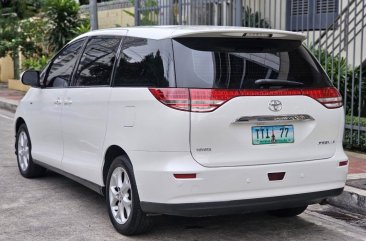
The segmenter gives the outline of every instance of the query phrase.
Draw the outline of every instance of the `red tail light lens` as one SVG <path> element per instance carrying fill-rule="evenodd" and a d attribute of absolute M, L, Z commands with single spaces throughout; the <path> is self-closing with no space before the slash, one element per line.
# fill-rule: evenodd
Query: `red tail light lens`
<path fill-rule="evenodd" d="M 270 90 L 266 89 L 256 90 L 236 90 L 214 89 L 199 89 L 177 88 L 149 88 L 150 92 L 155 96 L 155 98 L 165 105 L 177 110 L 197 112 L 210 112 L 216 109 L 228 101 L 239 96 L 280 96 L 303 95 L 307 96 L 316 100 L 327 108 L 332 109 L 341 107 L 343 105 L 341 96 L 335 87 L 328 87 L 327 88 L 307 89 L 292 89 Z"/>
<path fill-rule="evenodd" d="M 302 90 L 303 94 L 304 95 L 308 96 L 316 100 L 322 104 L 326 107 L 330 109 L 338 108 L 343 106 L 343 103 L 342 98 L 340 94 L 336 88 L 332 87 L 327 87 L 329 88 L 313 89 L 306 89 Z"/>
<path fill-rule="evenodd" d="M 186 88 L 149 88 L 150 92 L 154 95 L 155 98 L 165 105 L 170 107 L 174 109 L 185 111 L 190 111 L 189 90 Z"/>
<path fill-rule="evenodd" d="M 207 89 L 191 89 L 190 91 L 191 105 L 191 111 L 194 112 L 209 112 L 214 110 L 229 100 L 240 95 L 238 90 L 229 90 Z"/>

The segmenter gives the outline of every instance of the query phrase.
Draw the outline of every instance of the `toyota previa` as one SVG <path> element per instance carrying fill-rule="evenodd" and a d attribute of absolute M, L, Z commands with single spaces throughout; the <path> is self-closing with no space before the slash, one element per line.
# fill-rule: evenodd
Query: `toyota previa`
<path fill-rule="evenodd" d="M 279 217 L 289 217 L 301 214 L 309 204 L 319 203 L 328 197 L 341 194 L 345 183 L 349 163 L 342 146 L 344 115 L 341 96 L 315 58 L 302 43 L 305 38 L 302 34 L 278 30 L 232 27 L 176 26 L 156 26 L 107 29 L 89 32 L 72 40 L 54 56 L 42 72 L 30 70 L 23 73 L 22 82 L 32 87 L 21 101 L 15 115 L 16 153 L 20 174 L 27 178 L 41 177 L 48 170 L 60 173 L 104 195 L 112 224 L 121 234 L 130 235 L 145 232 L 151 228 L 155 215 L 206 216 L 264 210 Z"/>

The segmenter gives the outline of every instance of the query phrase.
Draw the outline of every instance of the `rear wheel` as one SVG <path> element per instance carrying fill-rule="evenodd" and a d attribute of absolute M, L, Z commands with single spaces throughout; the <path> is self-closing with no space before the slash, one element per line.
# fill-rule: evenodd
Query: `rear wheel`
<path fill-rule="evenodd" d="M 284 209 L 274 210 L 268 212 L 269 214 L 278 217 L 293 217 L 299 215 L 305 211 L 308 206 L 307 205 L 305 206 L 298 207 L 292 208 L 288 208 Z"/>
<path fill-rule="evenodd" d="M 127 156 L 120 156 L 115 158 L 110 167 L 107 178 L 106 187 L 106 196 L 109 215 L 112 223 L 116 230 L 122 234 L 127 235 L 132 235 L 144 233 L 151 229 L 152 225 L 151 217 L 149 217 L 140 209 L 140 203 L 135 180 L 133 174 L 133 169 Z"/>
<path fill-rule="evenodd" d="M 46 171 L 46 169 L 34 163 L 32 158 L 31 151 L 31 142 L 27 128 L 26 124 L 22 124 L 19 128 L 16 137 L 16 151 L 18 166 L 20 172 L 23 177 L 30 178 L 39 177 L 44 175 Z"/>

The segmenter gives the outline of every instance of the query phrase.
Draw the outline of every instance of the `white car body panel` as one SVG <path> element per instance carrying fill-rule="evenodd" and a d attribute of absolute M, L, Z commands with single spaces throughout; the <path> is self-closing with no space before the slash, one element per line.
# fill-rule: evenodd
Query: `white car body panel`
<path fill-rule="evenodd" d="M 342 142 L 342 138 L 338 138 L 342 132 L 344 124 L 343 118 L 343 112 L 341 108 L 335 109 L 328 109 L 314 99 L 304 96 L 251 96 L 247 97 L 237 97 L 224 104 L 216 110 L 209 113 L 192 113 L 191 126 L 191 148 L 192 154 L 196 161 L 205 166 L 226 166 L 257 165 L 294 162 L 323 159 L 332 157 L 336 150 L 336 145 Z M 252 145 L 251 126 L 271 126 L 274 125 L 294 125 L 294 143 L 280 144 Z M 315 120 L 278 122 L 252 123 L 234 123 L 239 118 L 245 116 L 256 116 L 291 115 L 293 114 L 310 115 Z M 279 100 L 282 104 L 282 110 L 276 113 L 268 109 L 268 105 L 271 100 Z M 209 148 L 211 151 L 196 151 L 203 148 Z M 321 144 L 328 140 L 329 144 Z"/>
<path fill-rule="evenodd" d="M 28 92 L 26 96 L 21 102 L 19 111 L 17 111 L 17 115 L 22 117 L 26 123 L 31 137 L 32 147 L 32 158 L 40 160 L 47 164 L 61 169 L 61 163 L 63 155 L 63 143 L 61 122 L 62 108 L 61 102 L 65 95 L 66 89 L 49 89 L 31 88 Z M 26 112 L 21 113 L 22 108 L 26 109 Z"/>
<path fill-rule="evenodd" d="M 103 147 L 107 125 L 108 111 L 108 106 L 110 95 L 112 88 L 107 87 L 68 88 L 65 95 L 62 116 L 62 127 L 64 146 L 64 153 L 62 161 L 62 169 L 67 172 L 86 180 L 93 182 L 99 182 L 100 174 L 99 167 L 102 159 Z"/>
<path fill-rule="evenodd" d="M 187 112 L 178 111 L 168 108 L 157 101 L 147 88 L 121 88 L 117 87 L 112 89 L 110 105 L 109 107 L 108 128 L 106 135 L 105 149 L 112 145 L 123 146 L 126 152 L 133 151 L 152 151 L 165 152 L 180 151 L 189 152 L 189 128 L 190 114 Z M 133 118 L 133 123 L 130 122 Z"/>
<path fill-rule="evenodd" d="M 171 204 L 186 203 L 215 202 L 220 202 L 232 200 L 240 200 L 280 196 L 321 191 L 335 189 L 344 187 L 348 170 L 347 166 L 338 167 L 339 161 L 348 160 L 343 151 L 342 146 L 338 144 L 336 154 L 330 158 L 321 160 L 289 163 L 232 167 L 224 167 L 210 168 L 204 167 L 193 160 L 189 152 L 129 152 L 130 158 L 134 160 L 134 170 L 141 201 L 157 203 L 167 203 Z M 280 181 L 269 181 L 267 175 L 272 172 L 286 172 L 284 179 Z M 197 179 L 175 179 L 173 175 L 177 173 L 197 173 Z"/>

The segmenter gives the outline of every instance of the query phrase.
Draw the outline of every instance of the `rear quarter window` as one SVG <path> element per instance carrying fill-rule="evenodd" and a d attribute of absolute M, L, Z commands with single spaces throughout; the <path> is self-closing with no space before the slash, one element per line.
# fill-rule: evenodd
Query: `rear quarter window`
<path fill-rule="evenodd" d="M 121 53 L 118 61 L 114 81 L 114 86 L 137 87 L 175 87 L 174 66 L 172 44 L 170 39 L 162 40 L 155 40 L 131 37 L 126 37 L 123 41 Z"/>

